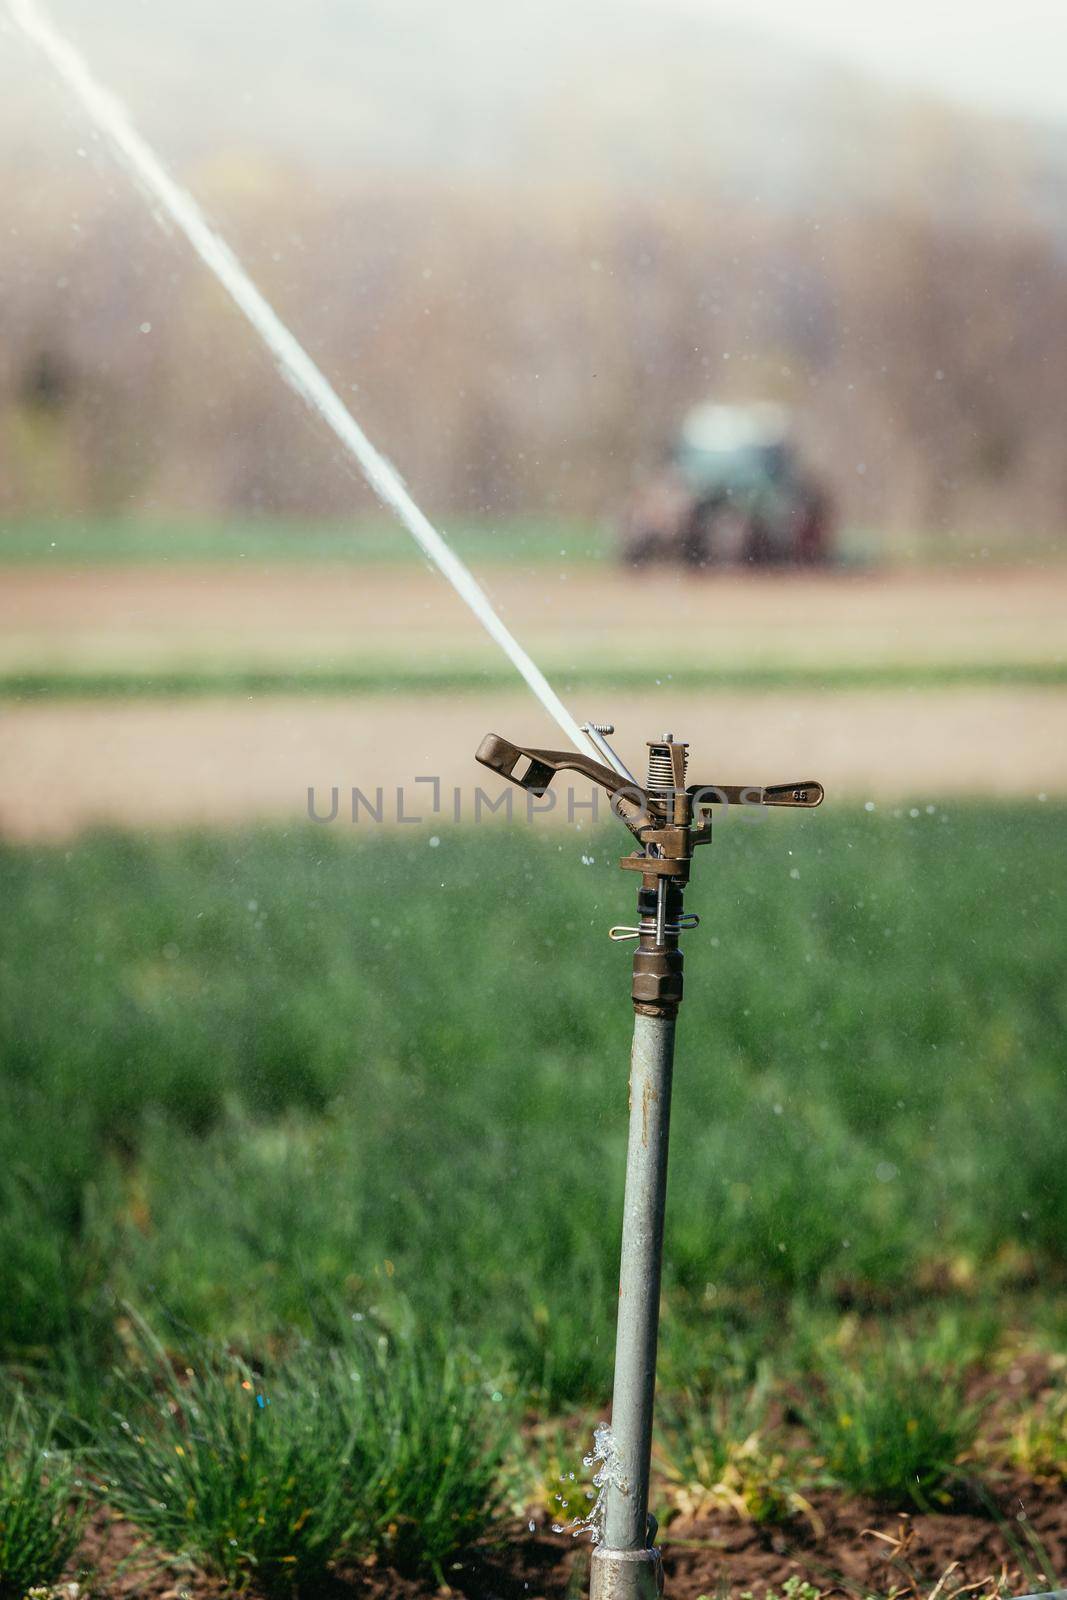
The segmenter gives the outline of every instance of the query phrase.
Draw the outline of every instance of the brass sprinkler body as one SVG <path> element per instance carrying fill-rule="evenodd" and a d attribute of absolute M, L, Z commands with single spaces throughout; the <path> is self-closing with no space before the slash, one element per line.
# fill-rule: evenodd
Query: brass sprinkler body
<path fill-rule="evenodd" d="M 678 940 L 682 932 L 698 925 L 698 918 L 683 914 L 683 899 L 695 849 L 712 841 L 711 807 L 716 804 L 814 808 L 824 799 L 823 785 L 811 780 L 774 786 L 687 784 L 688 744 L 668 734 L 648 743 L 647 779 L 643 788 L 627 775 L 582 754 L 517 747 L 494 733 L 486 736 L 476 753 L 477 761 L 537 796 L 543 795 L 559 771 L 573 770 L 608 792 L 612 811 L 634 835 L 639 848 L 620 860 L 620 868 L 641 873 L 637 926 L 611 928 L 610 937 L 616 941 L 636 939 L 631 996 L 638 1015 L 675 1017 L 683 994 L 683 959 Z"/>

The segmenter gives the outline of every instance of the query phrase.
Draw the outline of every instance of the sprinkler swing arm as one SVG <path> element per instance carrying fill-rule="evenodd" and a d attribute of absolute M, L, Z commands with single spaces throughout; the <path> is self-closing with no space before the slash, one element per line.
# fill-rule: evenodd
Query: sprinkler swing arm
<path fill-rule="evenodd" d="M 736 804 L 813 809 L 825 798 L 821 783 L 807 781 L 769 786 L 686 785 L 687 745 L 668 734 L 648 744 L 648 775 L 644 786 L 638 785 L 603 737 L 612 727 L 588 724 L 582 730 L 611 766 L 581 754 L 520 747 L 490 733 L 476 752 L 477 761 L 534 795 L 542 796 L 560 771 L 574 771 L 608 792 L 612 810 L 635 837 L 639 849 L 619 861 L 622 868 L 640 873 L 637 926 L 611 928 L 612 941 L 636 940 L 631 993 L 635 1014 L 630 1080 L 630 1115 L 623 1222 L 610 1454 L 605 1457 L 604 1535 L 592 1554 L 591 1600 L 652 1600 L 663 1592 L 663 1572 L 648 1502 L 675 1024 L 683 990 L 680 934 L 700 921 L 682 910 L 694 849 L 712 841 L 711 806 Z"/>

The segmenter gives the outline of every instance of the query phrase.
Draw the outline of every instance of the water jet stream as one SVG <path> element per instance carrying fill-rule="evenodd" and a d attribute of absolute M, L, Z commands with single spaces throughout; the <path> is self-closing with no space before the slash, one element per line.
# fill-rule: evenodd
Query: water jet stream
<path fill-rule="evenodd" d="M 76 97 L 132 175 L 178 227 L 269 348 L 284 379 L 330 427 L 356 462 L 378 499 L 395 514 L 507 656 L 548 713 L 576 747 L 599 759 L 599 752 L 568 711 L 538 667 L 499 618 L 483 588 L 414 501 L 397 472 L 368 439 L 327 378 L 265 299 L 226 242 L 212 229 L 197 202 L 171 176 L 133 124 L 121 103 L 98 82 L 81 56 L 32 0 L 8 0 L 9 14 L 28 39 L 39 48 Z"/>

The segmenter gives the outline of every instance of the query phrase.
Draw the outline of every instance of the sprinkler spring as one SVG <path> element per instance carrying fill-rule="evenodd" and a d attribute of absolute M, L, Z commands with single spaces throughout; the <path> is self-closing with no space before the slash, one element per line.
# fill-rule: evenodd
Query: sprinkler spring
<path fill-rule="evenodd" d="M 671 752 L 674 734 L 666 733 L 661 742 L 649 742 L 646 787 L 649 795 L 666 802 L 674 798 L 674 770 Z M 683 743 L 683 782 L 688 763 L 688 746 Z"/>

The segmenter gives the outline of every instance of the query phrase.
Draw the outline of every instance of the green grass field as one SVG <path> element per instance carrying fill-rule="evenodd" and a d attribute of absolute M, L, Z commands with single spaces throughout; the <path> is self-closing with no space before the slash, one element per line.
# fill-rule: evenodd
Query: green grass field
<path fill-rule="evenodd" d="M 0 1359 L 37 1418 L 7 1461 L 10 1482 L 43 1484 L 32 1527 L 12 1543 L 11 1572 L 56 1572 L 69 1546 L 48 1531 L 73 1480 L 49 1436 L 73 1448 L 101 1492 L 160 1547 L 270 1595 L 314 1582 L 342 1550 L 431 1573 L 507 1504 L 561 1507 L 558 1466 L 577 1465 L 582 1430 L 518 1436 L 518 1420 L 596 1414 L 609 1396 L 626 1105 L 629 959 L 604 934 L 631 910 L 615 834 L 579 839 L 531 829 L 360 837 L 307 828 L 159 837 L 99 833 L 67 847 L 0 848 L 3 932 L 0 997 Z M 1067 1329 L 1067 1140 L 1061 1112 L 1067 1007 L 1060 861 L 1067 807 L 986 805 L 898 813 L 846 812 L 723 823 L 689 897 L 705 922 L 689 939 L 669 1198 L 659 1495 L 700 1484 L 760 1521 L 788 1515 L 814 1471 L 775 1445 L 768 1396 L 800 1392 L 819 1476 L 901 1504 L 935 1505 L 962 1459 L 973 1461 L 981 1417 L 962 1403 L 964 1373 L 1008 1348 L 1055 1351 Z M 1060 1410 L 1029 1414 L 1013 1450 L 1067 1466 Z"/>
<path fill-rule="evenodd" d="M 625 1110 L 628 961 L 603 935 L 630 908 L 613 837 L 590 846 L 531 831 L 360 840 L 311 830 L 153 839 L 98 835 L 65 849 L 3 849 L 1 1275 L 19 1291 L 0 1300 L 0 1343 L 10 1362 L 38 1365 L 65 1339 L 88 1352 L 122 1302 L 162 1310 L 190 1329 L 252 1344 L 358 1311 L 461 1327 L 481 1354 L 550 1406 L 603 1397 L 608 1383 Z M 705 926 L 691 938 L 672 1168 L 667 1290 L 679 1358 L 721 1333 L 720 1316 L 778 1320 L 781 1305 L 914 1304 L 930 1282 L 985 1285 L 1036 1272 L 1055 1284 L 1067 1253 L 1067 1167 L 1060 1110 L 1067 987 L 1059 867 L 1065 811 L 1046 808 L 958 808 L 896 819 L 866 814 L 726 823 L 690 897 Z"/>
<path fill-rule="evenodd" d="M 313 664 L 277 670 L 252 668 L 236 663 L 215 669 L 183 668 L 118 671 L 103 669 L 0 672 L 0 699 L 33 703 L 67 699 L 141 700 L 237 695 L 261 697 L 295 694 L 314 696 L 385 694 L 451 695 L 509 689 L 514 686 L 514 672 L 505 664 L 427 663 L 412 659 L 376 664 L 365 660 L 325 670 Z M 1055 688 L 1067 685 L 1067 662 L 970 662 L 954 663 L 784 666 L 700 664 L 682 667 L 662 676 L 678 691 L 747 691 L 761 693 L 783 690 L 840 692 L 873 690 L 902 691 L 953 688 Z M 640 690 L 648 687 L 651 678 L 647 664 L 587 661 L 579 665 L 546 663 L 549 674 L 562 692 Z"/>
<path fill-rule="evenodd" d="M 408 533 L 383 512 L 361 512 L 347 518 L 310 520 L 280 516 L 215 517 L 165 514 L 23 517 L 0 521 L 0 564 L 110 565 L 237 561 L 256 563 L 335 561 L 411 565 L 424 559 Z M 553 564 L 564 554 L 570 564 L 615 562 L 618 536 L 611 516 L 589 518 L 513 514 L 491 519 L 457 515 L 438 519 L 455 551 L 469 564 Z M 924 566 L 976 561 L 1063 561 L 1064 551 L 1060 539 L 1032 536 L 1019 529 L 997 536 L 977 536 L 969 529 L 889 536 L 873 528 L 847 526 L 838 531 L 835 548 L 849 565 L 887 561 Z"/>
<path fill-rule="evenodd" d="M 157 565 L 210 562 L 293 563 L 333 562 L 417 565 L 426 559 L 406 530 L 386 514 L 363 514 L 336 521 L 289 519 L 285 518 L 93 517 L 24 518 L 0 523 L 0 565 Z M 481 562 L 537 564 L 557 562 L 563 555 L 571 562 L 603 562 L 614 558 L 615 536 L 609 524 L 590 520 L 512 516 L 497 520 L 458 518 L 447 521 L 448 540 L 462 559 L 477 566 Z"/>

